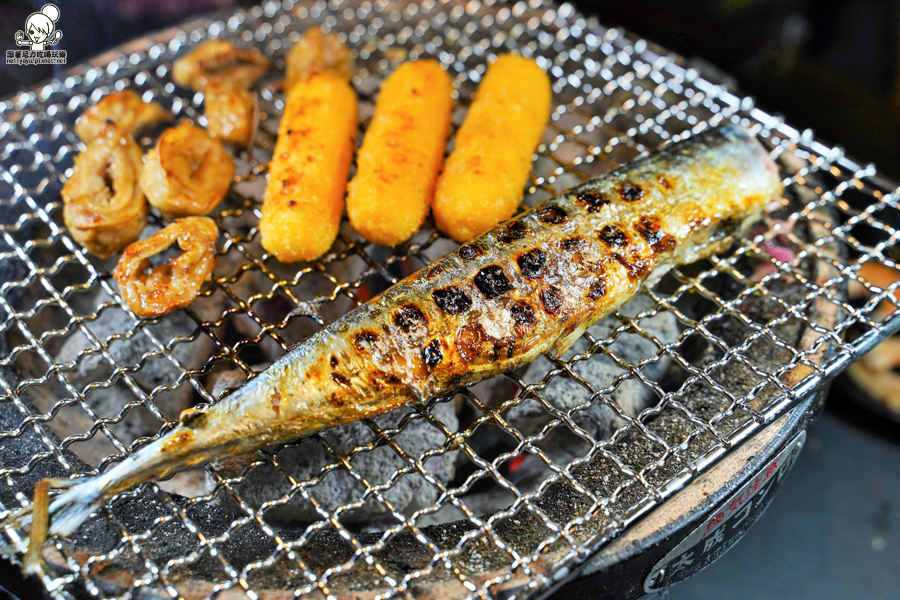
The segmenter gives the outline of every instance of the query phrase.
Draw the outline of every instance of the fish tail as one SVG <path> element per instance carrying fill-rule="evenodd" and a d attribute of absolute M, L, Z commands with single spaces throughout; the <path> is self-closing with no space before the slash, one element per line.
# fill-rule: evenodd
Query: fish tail
<path fill-rule="evenodd" d="M 68 536 L 75 532 L 81 524 L 85 522 L 91 514 L 101 507 L 105 499 L 102 476 L 73 479 L 46 479 L 37 484 L 32 504 L 12 514 L 3 525 L 9 529 L 30 528 L 29 538 L 14 540 L 12 544 L 0 548 L 0 553 L 24 552 L 23 561 L 25 574 L 41 573 L 41 550 L 48 536 L 53 535 Z M 50 500 L 49 489 L 63 489 L 68 489 Z"/>
<path fill-rule="evenodd" d="M 0 546 L 0 553 L 24 553 L 23 563 L 26 573 L 38 573 L 41 569 L 41 551 L 48 536 L 70 537 L 92 514 L 98 510 L 115 494 L 143 481 L 156 480 L 178 470 L 213 448 L 206 438 L 195 439 L 204 432 L 195 425 L 193 429 L 177 428 L 151 443 L 144 446 L 102 474 L 71 479 L 46 479 L 37 484 L 32 504 L 8 515 L 0 515 L 3 526 L 13 543 L 6 547 Z M 29 530 L 29 539 L 18 539 L 15 529 Z M 54 496 L 50 496 L 50 489 L 65 490 Z M 219 455 L 211 452 L 210 458 Z"/>

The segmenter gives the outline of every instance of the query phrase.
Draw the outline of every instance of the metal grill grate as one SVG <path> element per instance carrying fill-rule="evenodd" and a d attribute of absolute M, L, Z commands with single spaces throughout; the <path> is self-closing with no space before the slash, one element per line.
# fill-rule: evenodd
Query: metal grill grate
<path fill-rule="evenodd" d="M 45 549 L 45 584 L 55 597 L 70 598 L 86 591 L 98 597 L 281 598 L 290 596 L 457 597 L 526 596 L 568 576 L 572 568 L 719 459 L 900 327 L 900 321 L 876 306 L 883 300 L 897 306 L 894 294 L 860 278 L 858 271 L 869 260 L 896 269 L 899 228 L 894 184 L 714 83 L 659 48 L 550 3 L 340 1 L 297 3 L 285 0 L 142 39 L 63 78 L 0 104 L 0 250 L 5 275 L 0 289 L 0 386 L 0 509 L 28 504 L 34 484 L 42 477 L 97 473 L 149 439 L 188 403 L 210 402 L 252 375 L 291 345 L 455 246 L 428 225 L 409 243 L 391 250 L 364 243 L 345 222 L 335 248 L 315 264 L 281 265 L 262 251 L 257 230 L 258 205 L 283 99 L 276 82 L 289 44 L 313 23 L 340 34 L 358 56 L 357 87 L 364 129 L 380 79 L 403 60 L 434 56 L 455 78 L 461 108 L 453 114 L 456 126 L 490 56 L 513 49 L 537 58 L 553 77 L 555 111 L 536 160 L 526 204 L 530 206 L 664 143 L 730 120 L 751 129 L 770 150 L 785 176 L 786 198 L 777 213 L 783 242 L 798 249 L 789 263 L 774 259 L 765 231 L 709 262 L 675 270 L 643 295 L 638 311 L 621 310 L 603 336 L 590 335 L 562 360 L 540 359 L 533 367 L 358 427 L 350 440 L 323 435 L 157 485 L 150 483 L 120 495 L 71 540 L 52 540 Z M 138 320 L 126 309 L 109 274 L 115 263 L 87 256 L 62 227 L 60 190 L 82 145 L 71 130 L 76 116 L 111 90 L 131 87 L 203 125 L 202 96 L 173 86 L 168 67 L 185 48 L 217 35 L 255 46 L 275 59 L 276 68 L 262 83 L 262 122 L 253 151 L 241 154 L 235 184 L 215 216 L 222 234 L 215 278 L 190 308 L 153 320 Z M 598 386 L 579 367 L 600 356 L 616 375 Z M 595 406 L 607 407 L 609 436 L 587 429 L 582 418 Z M 579 388 L 584 398 L 562 409 L 552 398 L 561 381 Z M 844 288 L 854 280 L 873 294 L 864 304 L 847 303 Z M 677 334 L 664 340 L 650 322 L 663 316 L 676 324 Z M 320 457 L 315 467 L 299 473 L 290 453 Z M 622 406 L 639 389 L 655 398 L 645 407 Z M 523 406 L 537 423 L 524 433 Z M 434 465 L 453 463 L 455 476 Z M 349 488 L 345 497 L 326 490 Z M 154 213 L 150 229 L 164 222 Z"/>

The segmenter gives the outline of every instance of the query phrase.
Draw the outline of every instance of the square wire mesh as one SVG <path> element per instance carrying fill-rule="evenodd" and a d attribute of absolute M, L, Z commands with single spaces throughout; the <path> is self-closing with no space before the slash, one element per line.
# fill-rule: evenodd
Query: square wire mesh
<path fill-rule="evenodd" d="M 5 275 L 1 286 L 0 509 L 28 504 L 35 482 L 44 477 L 96 473 L 171 427 L 181 408 L 214 400 L 253 376 L 292 345 L 456 246 L 428 224 L 409 242 L 393 250 L 364 243 L 345 221 L 333 250 L 314 263 L 283 265 L 263 252 L 258 235 L 259 202 L 283 100 L 278 84 L 288 47 L 312 24 L 337 33 L 358 57 L 357 88 L 363 132 L 382 78 L 404 60 L 434 57 L 454 76 L 459 105 L 452 119 L 456 128 L 491 56 L 514 50 L 537 59 L 554 81 L 554 111 L 535 164 L 524 206 L 532 206 L 657 146 L 722 123 L 735 122 L 755 132 L 781 167 L 787 193 L 769 228 L 707 262 L 675 270 L 559 360 L 543 357 L 532 366 L 431 402 L 352 426 L 352 435 L 325 434 L 122 493 L 71 540 L 52 540 L 45 549 L 47 589 L 56 597 L 279 598 L 291 596 L 462 597 L 528 596 L 554 582 L 741 442 L 779 416 L 899 326 L 891 314 L 897 282 L 881 287 L 859 275 L 868 261 L 897 271 L 898 212 L 893 183 L 731 93 L 653 45 L 550 2 L 293 2 L 286 0 L 164 32 L 0 105 L 0 255 Z M 82 145 L 71 129 L 78 115 L 108 92 L 128 87 L 203 125 L 202 96 L 174 86 L 169 71 L 175 57 L 212 36 L 260 48 L 276 66 L 260 84 L 261 124 L 255 147 L 237 156 L 239 167 L 232 190 L 213 215 L 220 228 L 219 260 L 213 280 L 189 308 L 155 319 L 139 320 L 127 309 L 110 274 L 115 261 L 88 256 L 62 226 L 60 190 Z M 843 291 L 850 282 L 864 290 L 863 301 L 849 303 Z M 790 259 L 772 250 L 777 241 L 796 249 Z M 604 379 L 585 366 L 602 359 Z M 153 212 L 150 231 L 166 223 Z"/>

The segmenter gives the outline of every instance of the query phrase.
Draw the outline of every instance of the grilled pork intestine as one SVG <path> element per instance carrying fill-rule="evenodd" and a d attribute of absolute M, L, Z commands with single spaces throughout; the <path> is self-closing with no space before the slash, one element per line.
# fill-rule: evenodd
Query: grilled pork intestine
<path fill-rule="evenodd" d="M 216 264 L 216 243 L 218 236 L 218 229 L 214 221 L 207 217 L 186 217 L 177 220 L 149 238 L 131 244 L 122 255 L 114 272 L 123 298 L 133 312 L 142 317 L 154 317 L 188 305 L 196 298 L 203 283 L 209 279 Z M 164 263 L 153 268 L 150 258 L 163 252 L 175 243 L 183 252 Z"/>
<path fill-rule="evenodd" d="M 160 137 L 155 147 L 147 153 L 146 160 L 140 179 L 141 186 L 150 204 L 157 208 L 167 217 L 208 214 L 221 200 L 229 188 L 235 169 L 231 156 L 218 139 L 213 138 L 202 129 L 188 124 L 184 124 L 165 131 Z"/>
<path fill-rule="evenodd" d="M 212 136 L 225 142 L 240 146 L 245 146 L 251 141 L 256 121 L 256 94 L 248 90 L 232 86 L 212 86 L 204 93 L 204 108 L 207 121 L 207 130 Z"/>
<path fill-rule="evenodd" d="M 355 68 L 353 59 L 348 48 L 341 43 L 336 35 L 324 33 L 317 27 L 308 30 L 292 47 L 286 58 L 286 69 L 285 88 L 289 90 L 298 83 L 303 81 L 314 72 L 328 72 L 336 75 L 348 81 L 352 78 Z"/>
<path fill-rule="evenodd" d="M 134 135 L 147 127 L 163 122 L 171 120 L 172 114 L 155 101 L 145 102 L 134 90 L 126 89 L 106 95 L 96 104 L 85 111 L 77 120 L 75 126 L 75 132 L 85 143 L 90 142 L 100 136 L 107 125 L 112 123 L 123 132 Z"/>
<path fill-rule="evenodd" d="M 215 39 L 199 45 L 189 53 L 175 61 L 172 70 L 172 78 L 178 85 L 200 91 L 205 90 L 211 86 L 232 86 L 247 89 L 251 88 L 270 66 L 269 60 L 256 49 L 247 50 L 239 49 L 227 40 Z"/>
<path fill-rule="evenodd" d="M 120 250 L 138 238 L 145 225 L 148 212 L 146 200 L 139 184 L 139 176 L 142 166 L 140 149 L 131 136 L 112 125 L 106 125 L 101 134 L 87 145 L 86 149 L 75 158 L 73 171 L 62 190 L 64 222 L 73 238 L 93 254 L 105 258 Z"/>

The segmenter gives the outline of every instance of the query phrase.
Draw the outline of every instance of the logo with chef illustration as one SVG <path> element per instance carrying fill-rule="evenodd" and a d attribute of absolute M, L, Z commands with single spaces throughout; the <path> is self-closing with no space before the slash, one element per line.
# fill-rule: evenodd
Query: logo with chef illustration
<path fill-rule="evenodd" d="M 16 31 L 15 38 L 16 44 L 20 46 L 26 46 L 30 48 L 23 50 L 7 50 L 7 64 L 18 64 L 22 65 L 37 64 L 66 64 L 66 50 L 53 50 L 51 47 L 60 41 L 63 34 L 55 28 L 60 15 L 59 8 L 53 4 L 45 4 L 39 12 L 32 13 L 26 20 L 24 30 Z"/>

